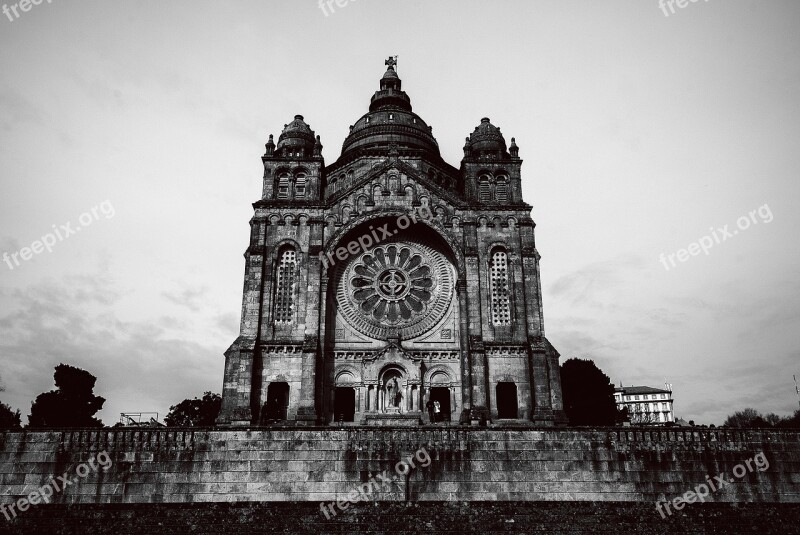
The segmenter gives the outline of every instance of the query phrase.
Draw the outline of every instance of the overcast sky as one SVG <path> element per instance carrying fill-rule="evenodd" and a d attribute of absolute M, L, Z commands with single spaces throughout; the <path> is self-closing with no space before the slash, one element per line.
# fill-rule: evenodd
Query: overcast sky
<path fill-rule="evenodd" d="M 730 412 L 750 406 L 787 415 L 798 406 L 791 374 L 800 374 L 799 229 L 800 109 L 800 3 L 793 1 L 704 0 L 664 14 L 656 0 L 447 1 L 355 0 L 324 14 L 316 0 L 189 1 L 47 0 L 25 12 L 0 16 L 0 253 L 14 254 L 57 229 L 62 239 L 28 259 L 0 263 L 0 400 L 22 410 L 24 423 L 35 395 L 53 388 L 53 367 L 62 361 L 89 370 L 98 377 L 96 392 L 108 399 L 100 416 L 112 425 L 123 411 L 157 411 L 207 390 L 221 392 L 224 351 L 237 336 L 251 203 L 260 197 L 264 143 L 298 112 L 322 138 L 326 163 L 336 161 L 349 125 L 366 112 L 389 55 L 399 55 L 398 72 L 417 112 L 432 127 L 446 161 L 458 167 L 465 138 L 486 115 L 521 147 L 524 199 L 532 205 L 542 269 L 546 333 L 563 357 L 592 358 L 615 383 L 657 386 L 673 383 L 676 416 L 719 425 Z"/>

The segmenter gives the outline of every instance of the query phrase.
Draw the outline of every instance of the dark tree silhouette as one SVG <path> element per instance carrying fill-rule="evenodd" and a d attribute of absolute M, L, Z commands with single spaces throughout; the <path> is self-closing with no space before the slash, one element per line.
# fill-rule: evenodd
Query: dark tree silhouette
<path fill-rule="evenodd" d="M 800 428 L 800 409 L 795 411 L 794 415 L 786 418 L 782 420 L 778 426 L 784 428 Z"/>
<path fill-rule="evenodd" d="M 607 426 L 614 425 L 620 418 L 613 395 L 614 389 L 609 378 L 590 360 L 573 358 L 564 362 L 561 366 L 561 379 L 564 407 L 570 425 L 584 425 Z"/>
<path fill-rule="evenodd" d="M 755 409 L 751 408 L 747 408 L 741 411 L 738 411 L 727 417 L 723 425 L 728 427 L 747 428 L 787 428 L 800 427 L 800 410 L 796 411 L 793 416 L 784 417 L 771 413 L 764 415 Z"/>
<path fill-rule="evenodd" d="M 727 417 L 723 425 L 730 427 L 744 428 L 753 427 L 771 427 L 771 425 L 766 421 L 761 413 L 755 409 L 751 408 L 747 408 L 741 411 L 738 411 Z"/>
<path fill-rule="evenodd" d="M 165 416 L 164 421 L 167 426 L 214 426 L 221 407 L 221 395 L 210 392 L 205 392 L 202 398 L 186 399 L 178 404 L 170 407 L 170 412 Z"/>
<path fill-rule="evenodd" d="M 93 427 L 103 427 L 102 422 L 93 416 L 102 408 L 105 401 L 103 397 L 93 395 L 93 389 L 97 378 L 85 370 L 64 364 L 60 364 L 55 367 L 54 379 L 57 390 L 40 394 L 32 404 L 31 413 L 28 417 L 30 428 Z"/>
<path fill-rule="evenodd" d="M 0 429 L 6 430 L 13 429 L 21 429 L 21 415 L 19 410 L 13 411 L 11 407 L 3 403 L 0 403 Z"/>

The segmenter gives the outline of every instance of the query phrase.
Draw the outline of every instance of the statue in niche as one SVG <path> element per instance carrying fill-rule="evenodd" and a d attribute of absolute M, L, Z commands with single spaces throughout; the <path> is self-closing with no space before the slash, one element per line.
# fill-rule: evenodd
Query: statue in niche
<path fill-rule="evenodd" d="M 385 389 L 386 389 L 386 410 L 394 412 L 399 411 L 402 395 L 400 389 L 400 385 L 397 377 L 393 377 L 387 381 Z"/>

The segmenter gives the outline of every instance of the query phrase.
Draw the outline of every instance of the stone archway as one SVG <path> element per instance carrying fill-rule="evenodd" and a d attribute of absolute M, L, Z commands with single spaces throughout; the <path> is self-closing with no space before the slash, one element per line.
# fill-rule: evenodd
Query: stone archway
<path fill-rule="evenodd" d="M 423 378 L 428 366 L 446 363 L 448 388 L 450 407 L 461 407 L 461 345 L 466 342 L 459 329 L 463 294 L 456 291 L 460 258 L 447 241 L 428 225 L 419 225 L 382 238 L 367 249 L 357 249 L 334 261 L 326 255 L 322 267 L 328 282 L 324 304 L 325 318 L 320 329 L 325 341 L 327 384 L 341 386 L 333 377 L 346 361 L 360 364 L 361 388 L 357 390 L 357 418 L 369 425 L 412 425 L 415 418 L 418 424 L 428 395 Z M 362 221 L 343 234 L 338 232 L 329 243 L 357 242 L 358 232 L 386 222 L 390 230 L 395 223 L 384 213 Z M 329 392 L 325 399 L 334 399 Z"/>

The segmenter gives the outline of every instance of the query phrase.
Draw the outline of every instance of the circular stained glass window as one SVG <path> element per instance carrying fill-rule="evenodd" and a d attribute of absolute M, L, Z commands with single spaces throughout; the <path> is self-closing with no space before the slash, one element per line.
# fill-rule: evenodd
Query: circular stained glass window
<path fill-rule="evenodd" d="M 404 339 L 411 338 L 433 327 L 443 316 L 452 298 L 453 284 L 453 271 L 451 265 L 441 253 L 424 245 L 408 243 L 393 243 L 375 247 L 349 263 L 342 273 L 337 294 L 337 301 L 345 317 L 357 330 L 374 338 L 386 338 L 390 331 L 396 331 Z"/>

